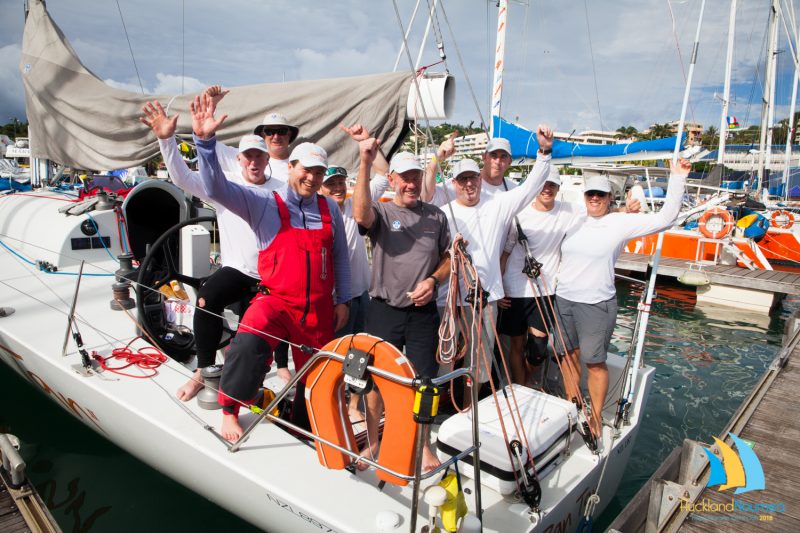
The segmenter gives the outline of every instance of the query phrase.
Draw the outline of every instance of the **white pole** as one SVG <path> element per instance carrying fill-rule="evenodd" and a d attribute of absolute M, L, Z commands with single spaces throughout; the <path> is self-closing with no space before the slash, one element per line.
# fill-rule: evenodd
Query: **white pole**
<path fill-rule="evenodd" d="M 730 83 L 732 72 L 733 51 L 734 47 L 737 0 L 732 0 L 731 4 L 726 61 L 726 70 L 725 74 L 721 122 L 719 132 L 720 137 L 717 161 L 719 165 L 723 165 L 725 148 L 726 144 L 728 131 L 727 118 L 729 110 Z"/>
<path fill-rule="evenodd" d="M 630 405 L 636 384 L 644 346 L 651 305 L 655 288 L 663 241 L 663 231 L 658 236 L 656 248 L 652 262 L 652 271 L 648 282 L 644 305 L 640 308 L 641 318 L 634 358 L 630 366 L 625 386 L 626 398 Z M 681 113 L 677 132 L 677 136 L 672 158 L 673 166 L 677 163 L 680 150 L 681 139 L 684 129 L 690 91 L 697 58 L 703 16 L 706 1 L 702 0 L 692 54 L 686 82 Z"/>
<path fill-rule="evenodd" d="M 405 49 L 405 44 L 407 41 L 416 17 L 421 0 L 417 0 L 416 4 L 409 22 L 409 25 L 407 29 L 397 57 L 393 68 L 393 72 L 396 72 L 403 53 L 404 53 Z"/>
<path fill-rule="evenodd" d="M 771 55 L 772 67 L 770 73 L 769 87 L 770 93 L 768 105 L 768 125 L 766 142 L 765 163 L 766 169 L 769 170 L 772 163 L 772 154 L 773 132 L 775 117 L 776 74 L 777 70 L 777 55 L 779 39 L 779 33 L 776 28 L 774 35 L 774 41 L 772 44 L 773 51 Z M 764 189 L 766 184 L 760 181 L 759 186 L 759 192 Z M 780 11 L 775 15 L 780 17 Z M 780 0 L 774 0 L 777 2 Z M 768 186 L 765 188 L 768 190 Z"/>
<path fill-rule="evenodd" d="M 499 0 L 498 5 L 498 19 L 496 43 L 496 49 L 494 65 L 494 77 L 490 113 L 489 138 L 493 137 L 494 129 L 494 116 L 500 116 L 501 110 L 501 103 L 503 84 L 503 77 L 505 53 L 505 37 L 507 25 L 507 15 L 508 7 L 507 0 Z"/>
<path fill-rule="evenodd" d="M 436 5 L 439 0 L 434 0 L 432 4 L 430 9 L 429 16 L 422 41 L 416 61 L 415 66 L 415 70 L 419 69 L 425 47 L 435 13 Z"/>
<path fill-rule="evenodd" d="M 767 147 L 767 131 L 769 128 L 769 114 L 771 94 L 770 82 L 773 78 L 772 70 L 774 66 L 775 51 L 777 36 L 777 20 L 778 4 L 779 0 L 773 0 L 771 8 L 769 27 L 769 49 L 766 63 L 765 84 L 763 95 L 761 127 L 759 147 L 758 180 L 757 196 L 760 196 L 761 189 L 763 185 L 765 171 L 765 155 Z"/>
<path fill-rule="evenodd" d="M 789 120 L 787 130 L 787 135 L 785 147 L 783 185 L 784 183 L 784 199 L 788 199 L 789 185 L 789 173 L 792 150 L 792 144 L 794 136 L 795 124 L 795 115 L 798 86 L 800 79 L 800 69 L 799 71 L 796 63 L 795 68 L 792 94 L 790 106 Z M 800 39 L 800 28 L 795 28 L 795 43 Z"/>

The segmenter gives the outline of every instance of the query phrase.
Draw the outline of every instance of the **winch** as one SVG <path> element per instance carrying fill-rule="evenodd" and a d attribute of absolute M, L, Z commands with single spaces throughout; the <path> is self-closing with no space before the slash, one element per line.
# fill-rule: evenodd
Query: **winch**
<path fill-rule="evenodd" d="M 222 375 L 223 365 L 219 364 L 206 367 L 201 370 L 201 376 L 203 380 L 204 388 L 196 395 L 198 406 L 204 409 L 211 410 L 221 409 L 218 399 L 218 393 L 220 380 Z"/>

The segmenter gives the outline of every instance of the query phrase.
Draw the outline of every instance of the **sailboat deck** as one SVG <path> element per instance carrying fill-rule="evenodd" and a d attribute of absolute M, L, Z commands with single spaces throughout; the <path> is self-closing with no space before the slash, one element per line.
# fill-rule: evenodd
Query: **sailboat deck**
<path fill-rule="evenodd" d="M 783 294 L 796 295 L 800 294 L 800 273 L 789 272 L 774 270 L 751 270 L 742 267 L 726 265 L 704 265 L 702 269 L 712 283 L 726 286 L 741 287 Z M 616 269 L 638 272 L 645 272 L 651 262 L 652 256 L 622 252 L 616 264 Z M 682 259 L 662 258 L 660 260 L 658 272 L 661 276 L 678 277 L 688 269 L 693 262 Z"/>

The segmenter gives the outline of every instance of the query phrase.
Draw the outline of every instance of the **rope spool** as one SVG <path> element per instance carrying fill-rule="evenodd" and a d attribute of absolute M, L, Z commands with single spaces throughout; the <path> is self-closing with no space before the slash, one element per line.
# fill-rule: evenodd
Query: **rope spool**
<path fill-rule="evenodd" d="M 713 207 L 703 213 L 698 222 L 698 230 L 706 237 L 712 239 L 721 239 L 728 235 L 733 230 L 734 222 L 732 215 L 726 209 L 718 207 Z"/>

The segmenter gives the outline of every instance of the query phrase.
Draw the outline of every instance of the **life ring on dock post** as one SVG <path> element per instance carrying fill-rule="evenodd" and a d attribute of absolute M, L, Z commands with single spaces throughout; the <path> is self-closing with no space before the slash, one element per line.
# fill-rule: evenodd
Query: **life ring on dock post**
<path fill-rule="evenodd" d="M 718 207 L 713 207 L 705 211 L 698 221 L 698 230 L 706 237 L 712 239 L 720 239 L 726 236 L 731 232 L 734 225 L 733 217 L 726 209 Z"/>
<path fill-rule="evenodd" d="M 782 229 L 790 229 L 793 225 L 795 221 L 795 215 L 791 211 L 781 210 L 777 210 L 772 212 L 771 217 L 771 226 Z"/>
<path fill-rule="evenodd" d="M 320 358 L 311 365 L 306 382 L 305 396 L 312 433 L 354 453 L 359 452 L 349 416 L 345 393 L 343 366 L 341 362 L 326 358 Z M 403 475 L 413 475 L 415 461 L 415 444 L 418 428 L 413 416 L 413 408 L 416 394 L 413 387 L 395 382 L 372 373 L 371 378 L 382 395 L 385 414 L 381 448 L 377 464 Z M 335 339 L 324 346 L 321 351 L 333 352 L 347 357 L 351 353 L 372 356 L 371 365 L 401 377 L 414 378 L 416 374 L 411 364 L 401 352 L 391 344 L 377 337 L 365 334 L 354 334 Z M 354 462 L 350 456 L 317 440 L 315 444 L 320 463 L 330 469 L 342 469 Z M 408 481 L 378 469 L 377 478 L 396 485 L 405 486 Z"/>

